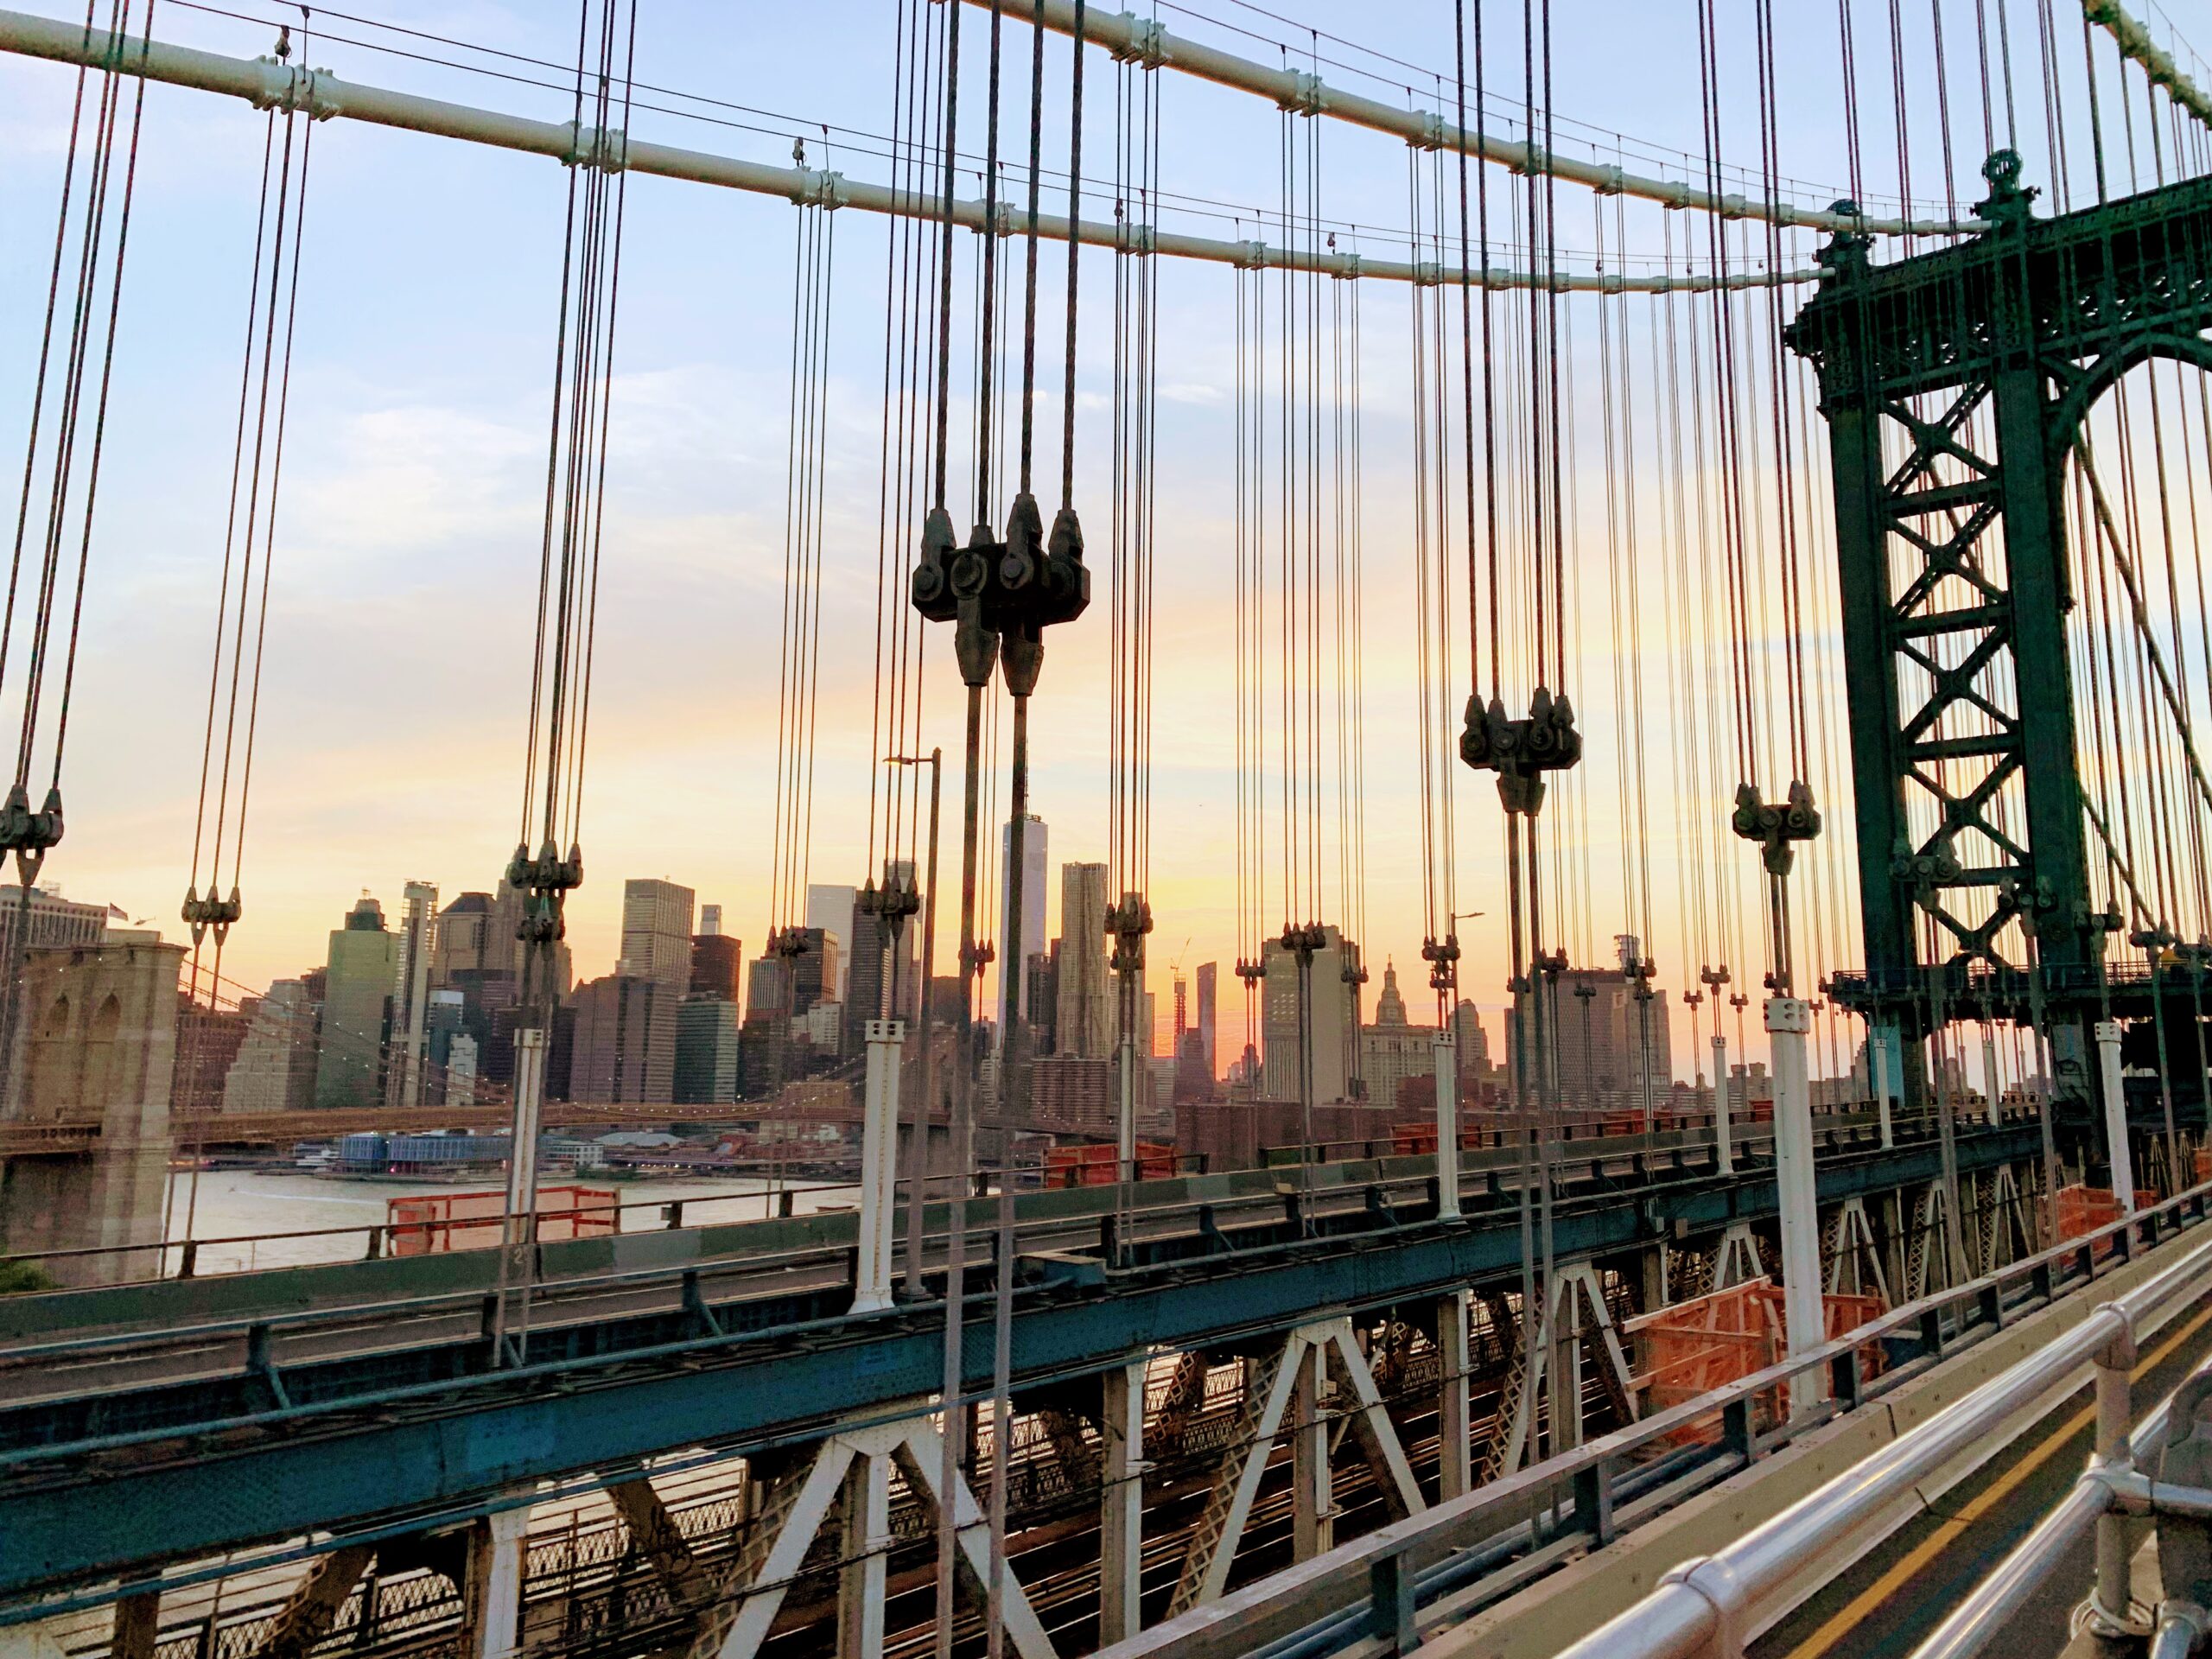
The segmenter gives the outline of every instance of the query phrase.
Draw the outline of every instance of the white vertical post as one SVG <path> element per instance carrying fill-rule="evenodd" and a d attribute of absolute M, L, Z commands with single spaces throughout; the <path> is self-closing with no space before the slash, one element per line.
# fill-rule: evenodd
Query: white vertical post
<path fill-rule="evenodd" d="M 1985 1025 L 1982 1036 L 1987 1122 L 1993 1128 L 1999 1121 L 2000 1090 L 1998 1076 L 1997 1051 L 1993 1027 Z"/>
<path fill-rule="evenodd" d="M 2103 1095 L 2104 1121 L 2113 1192 L 2124 1216 L 2133 1216 L 2136 1212 L 2135 1184 L 2126 1117 L 2120 1056 L 2120 1033 L 2117 1021 L 2103 1020 L 2094 1022 L 2094 1035 L 2098 1050 Z"/>
<path fill-rule="evenodd" d="M 1868 1039 L 1870 1069 L 1878 1110 L 1880 1145 L 1885 1151 L 1893 1147 L 1892 1116 L 1889 1062 L 1891 1028 L 1870 1024 Z"/>
<path fill-rule="evenodd" d="M 1462 1496 L 1473 1489 L 1470 1387 L 1471 1353 L 1470 1326 L 1471 1293 L 1465 1290 L 1446 1294 L 1436 1300 L 1437 1346 L 1440 1366 L 1440 1494 L 1444 1499 Z"/>
<path fill-rule="evenodd" d="M 2145 1627 L 2136 1620 L 2132 1564 L 2139 1532 L 2122 1514 L 2111 1510 L 2098 1518 L 2094 1544 L 2095 1586 L 2086 1607 L 2083 1628 L 2105 1639 L 2139 1637 Z M 2122 1332 L 2095 1357 L 2094 1366 L 2095 1424 L 2092 1463 L 2125 1469 L 2132 1464 L 2132 1374 L 2140 1357 L 2132 1328 Z"/>
<path fill-rule="evenodd" d="M 1138 1174 L 1135 1167 L 1136 1048 L 1134 1033 L 1124 1032 L 1119 1045 L 1121 1061 L 1118 1077 L 1117 1142 L 1118 1181 L 1134 1181 Z"/>
<path fill-rule="evenodd" d="M 1102 1431 L 1104 1446 L 1104 1487 L 1101 1497 L 1100 1642 L 1108 1646 L 1137 1635 L 1141 1627 L 1141 1521 L 1143 1508 L 1142 1478 L 1148 1466 L 1142 1458 L 1147 1364 L 1141 1360 L 1109 1369 L 1103 1376 Z"/>
<path fill-rule="evenodd" d="M 1584 1445 L 1584 1347 L 1581 1334 L 1580 1291 L 1574 1281 L 1565 1284 L 1554 1322 L 1555 1343 L 1550 1374 L 1553 1408 L 1551 1455 L 1556 1456 Z"/>
<path fill-rule="evenodd" d="M 472 1555 L 471 1599 L 474 1621 L 471 1649 L 474 1659 L 503 1659 L 518 1647 L 525 1548 L 531 1510 L 525 1506 L 487 1515 L 480 1523 Z"/>
<path fill-rule="evenodd" d="M 1319 1342 L 1304 1342 L 1294 1338 L 1296 1371 L 1292 1397 L 1293 1430 L 1294 1556 L 1302 1562 L 1333 1548 L 1333 1505 L 1330 1446 L 1332 1426 L 1325 1414 L 1327 1373 L 1325 1344 Z"/>
<path fill-rule="evenodd" d="M 508 1173 L 506 1243 L 511 1247 L 526 1243 L 533 1235 L 537 1178 L 536 1170 L 540 1112 L 547 1058 L 547 1033 L 543 1028 L 529 1027 L 515 1033 L 516 1052 L 513 1104 Z"/>
<path fill-rule="evenodd" d="M 840 1572 L 838 1659 L 874 1659 L 884 1651 L 888 1553 L 893 1541 L 890 1519 L 890 1457 L 863 1453 L 855 1458 L 844 1478 L 841 1551 L 844 1560 Z"/>
<path fill-rule="evenodd" d="M 1775 1136 L 1781 1235 L 1786 1336 L 1793 1357 L 1818 1348 L 1825 1339 L 1817 1205 L 1807 1047 L 1811 1024 L 1809 1006 L 1801 999 L 1775 995 L 1765 1001 L 1765 1027 L 1770 1035 L 1775 1086 Z M 1826 1395 L 1826 1378 L 1808 1372 L 1793 1382 L 1790 1391 L 1793 1414 L 1800 1414 Z"/>
<path fill-rule="evenodd" d="M 1459 1185 L 1459 1116 L 1457 1090 L 1456 1038 L 1448 1025 L 1440 1028 L 1433 1044 L 1435 1075 L 1437 1140 L 1436 1166 L 1439 1196 L 1439 1220 L 1455 1220 L 1460 1217 Z"/>
<path fill-rule="evenodd" d="M 891 1274 L 899 1070 L 904 1040 L 904 1021 L 878 1019 L 865 1022 L 866 1052 L 858 1256 L 853 1313 L 870 1313 L 891 1306 Z"/>
<path fill-rule="evenodd" d="M 1733 1173 L 1733 1157 L 1731 1128 L 1731 1110 L 1726 1038 L 1717 1032 L 1712 1039 L 1714 1075 L 1714 1125 L 1719 1173 L 1726 1175 Z"/>

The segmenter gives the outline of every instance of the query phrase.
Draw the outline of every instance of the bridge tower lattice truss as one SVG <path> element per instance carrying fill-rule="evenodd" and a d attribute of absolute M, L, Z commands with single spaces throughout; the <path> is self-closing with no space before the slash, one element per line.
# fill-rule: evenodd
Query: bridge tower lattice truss
<path fill-rule="evenodd" d="M 1821 252 L 1827 276 L 1786 332 L 1790 346 L 1816 367 L 1832 465 L 1865 961 L 1864 978 L 1839 977 L 1836 991 L 1877 1021 L 1918 1035 L 1972 1002 L 1980 1012 L 2025 1021 L 2038 1000 L 2048 1007 L 2056 1086 L 2076 1096 L 2092 1092 L 2086 1023 L 2094 1017 L 2110 917 L 2093 902 L 2067 624 L 2074 601 L 2069 575 L 2064 478 L 2092 405 L 2130 369 L 2156 356 L 2212 369 L 2212 181 L 2194 181 L 2054 218 L 2036 219 L 2016 156 L 1999 150 L 1983 168 L 1991 194 L 1975 210 L 1992 230 L 1942 251 L 1875 266 L 1866 238 L 1842 233 Z M 1905 1044 L 1912 1103 L 1927 1092 L 1918 1046 Z M 1937 943 L 1932 961 L 1923 949 L 1923 922 Z"/>

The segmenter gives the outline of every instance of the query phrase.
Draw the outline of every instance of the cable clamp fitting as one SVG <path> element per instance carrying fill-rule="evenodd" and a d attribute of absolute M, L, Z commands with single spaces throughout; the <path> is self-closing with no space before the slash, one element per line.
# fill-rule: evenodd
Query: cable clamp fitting
<path fill-rule="evenodd" d="M 793 198 L 795 204 L 802 207 L 815 206 L 832 210 L 849 204 L 851 199 L 848 179 L 842 173 L 830 170 L 809 170 L 803 174 L 800 187 Z"/>
<path fill-rule="evenodd" d="M 572 139 L 563 160 L 565 165 L 592 167 L 608 173 L 622 172 L 626 165 L 627 134 L 624 130 L 586 125 L 574 121 L 568 124 Z"/>
<path fill-rule="evenodd" d="M 1416 261 L 1412 267 L 1412 279 L 1416 286 L 1434 287 L 1440 285 L 1443 279 L 1443 268 L 1440 261 Z"/>
<path fill-rule="evenodd" d="M 1109 48 L 1109 55 L 1117 61 L 1139 63 L 1148 69 L 1160 67 L 1167 61 L 1165 46 L 1165 27 L 1156 19 L 1141 17 L 1125 11 L 1117 21 L 1126 35 L 1125 44 Z"/>
<path fill-rule="evenodd" d="M 1311 117 L 1319 116 L 1325 109 L 1325 87 L 1320 77 L 1312 72 L 1291 70 L 1287 72 L 1287 86 L 1277 101 L 1280 108 L 1290 113 Z"/>
<path fill-rule="evenodd" d="M 1428 151 L 1441 151 L 1446 145 L 1446 123 L 1440 111 L 1421 111 L 1421 132 L 1408 141 L 1414 149 Z"/>
<path fill-rule="evenodd" d="M 1661 1586 L 1679 1585 L 1704 1599 L 1713 1613 L 1717 1629 L 1705 1651 L 1716 1659 L 1744 1659 L 1740 1624 L 1743 1587 L 1732 1567 L 1715 1557 L 1696 1557 L 1669 1568 L 1661 1578 Z"/>
<path fill-rule="evenodd" d="M 262 69 L 261 84 L 250 100 L 257 109 L 308 114 L 311 120 L 322 121 L 341 113 L 341 106 L 332 90 L 337 79 L 328 68 L 314 69 L 293 66 L 276 55 L 264 55 L 254 60 Z"/>

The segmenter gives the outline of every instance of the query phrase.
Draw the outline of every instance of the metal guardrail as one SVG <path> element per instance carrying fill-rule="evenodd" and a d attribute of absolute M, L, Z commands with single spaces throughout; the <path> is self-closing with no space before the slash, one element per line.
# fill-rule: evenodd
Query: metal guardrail
<path fill-rule="evenodd" d="M 2088 1466 L 2066 1497 L 1916 1649 L 1912 1659 L 1968 1659 L 1987 1648 L 2093 1529 L 2098 1533 L 2095 1584 L 2088 1611 L 2091 1624 L 2116 1636 L 2141 1630 L 2132 1617 L 2132 1547 L 2128 1519 L 2146 1516 L 2185 1520 L 2201 1528 L 2212 1515 L 2212 1491 L 2145 1476 L 2144 1470 L 2164 1446 L 2177 1413 L 2186 1424 L 2212 1389 L 2212 1363 L 2201 1363 L 2183 1382 L 2140 1422 L 2133 1424 L 2129 1374 L 2138 1357 L 2132 1328 L 2094 1356 L 2096 1421 L 2094 1450 Z M 2186 1656 L 2212 1625 L 2203 1607 L 2177 1594 L 2168 1583 L 2166 1599 L 2156 1611 L 2152 1655 Z"/>
<path fill-rule="evenodd" d="M 1103 1651 L 1100 1659 L 1236 1659 L 1264 1649 L 1320 1654 L 1374 1638 L 1402 1653 L 1416 1647 L 1418 1609 L 1475 1580 L 1516 1554 L 1528 1570 L 1604 1544 L 1646 1517 L 1732 1475 L 1771 1451 L 1891 1391 L 2027 1311 L 2076 1292 L 2134 1255 L 2139 1238 L 2199 1224 L 2212 1213 L 2212 1182 L 1967 1283 L 1906 1305 L 1810 1351 L 1247 1586 Z M 2155 1278 L 1863 1464 L 1834 1488 L 1825 1488 L 1719 1555 L 1690 1566 L 1636 1608 L 1561 1655 L 1559 1659 L 1700 1659 L 1711 1653 L 1737 1654 L 1724 1632 L 1749 1629 L 1752 1610 L 1815 1548 L 1830 1548 L 1848 1523 L 1880 1512 L 1916 1482 L 2111 1342 L 2125 1306 L 2127 1325 L 2212 1278 L 2212 1238 Z M 1825 1370 L 1833 1398 L 1768 1432 L 1757 1425 L 1758 1398 Z M 1884 1338 L 1918 1342 L 1921 1353 L 1873 1380 L 1865 1375 L 1863 1351 Z M 1700 1459 L 1666 1448 L 1686 1431 L 1708 1431 L 1718 1418 L 1720 1439 Z"/>
<path fill-rule="evenodd" d="M 1758 1614 L 1811 1563 L 1909 1496 L 1912 1489 L 2088 1363 L 2097 1366 L 2101 1449 L 2126 1456 L 2128 1376 L 2139 1325 L 2169 1304 L 2212 1282 L 2212 1240 L 2208 1240 L 2134 1289 L 2099 1306 L 2078 1325 L 1714 1555 L 1688 1561 L 1670 1570 L 1650 1596 L 1559 1655 L 1559 1659 L 1700 1659 L 1700 1655 L 1738 1655 Z M 2100 1237 L 2129 1238 L 2132 1224 L 2124 1220 L 2037 1258 L 2037 1269 Z M 2200 1186 L 2141 1215 L 2202 1209 L 2209 1186 Z M 2029 1588 L 2016 1572 L 2004 1580 L 2016 1596 Z M 1819 1356 L 1776 1369 L 1795 1372 Z M 2064 1511 L 2075 1516 L 2082 1505 L 2077 1494 Z M 2123 1549 L 2118 1568 L 2123 1587 L 2127 1567 Z"/>
<path fill-rule="evenodd" d="M 375 1261 L 396 1254 L 394 1241 L 418 1224 L 382 1221 L 260 1233 L 0 1252 L 0 1262 L 34 1265 L 121 1260 L 132 1264 L 113 1283 L 145 1283 L 201 1276 L 209 1271 L 205 1254 L 318 1239 L 361 1238 L 361 1252 L 320 1262 L 285 1263 L 286 1268 L 338 1265 L 348 1261 Z M 858 1180 L 787 1177 L 771 1189 L 620 1202 L 612 1208 L 619 1217 L 646 1211 L 658 1211 L 658 1227 L 620 1227 L 622 1233 L 677 1230 L 698 1224 L 690 1212 L 722 1205 L 760 1205 L 763 1220 L 791 1219 L 793 1194 L 859 1193 Z M 1668 1155 L 1710 1147 L 1710 1112 L 1699 1122 L 1650 1137 L 1642 1134 L 1582 1138 L 1567 1143 L 1586 1149 L 1562 1166 L 1567 1171 L 1606 1160 Z M 1876 1119 L 1872 1105 L 1855 1105 L 1815 1115 L 1823 1152 L 1864 1150 Z M 1771 1141 L 1767 1122 L 1739 1118 L 1736 1146 L 1738 1157 L 1753 1158 Z M 1893 1127 L 1900 1142 L 1935 1135 L 1933 1115 L 1899 1116 Z M 1958 1128 L 2018 1122 L 2026 1114 L 2008 1109 L 1994 1114 L 1959 1114 Z M 1330 1144 L 1368 1147 L 1367 1157 L 1323 1162 L 1378 1162 L 1385 1157 L 1420 1156 L 1388 1152 L 1380 1140 Z M 1179 1154 L 1176 1178 L 1208 1175 L 1203 1154 Z M 987 1197 L 991 1170 L 970 1171 L 976 1197 Z M 1482 1164 L 1463 1166 L 1462 1189 L 1478 1179 Z M 216 1272 L 260 1272 L 251 1253 L 245 1266 L 214 1268 Z M 902 1175 L 894 1183 L 902 1214 L 910 1182 Z M 928 1177 L 930 1189 L 941 1192 L 953 1178 L 941 1173 Z M 714 1226 L 742 1225 L 749 1219 L 742 1214 L 708 1223 Z M 0 1158 L 7 1155 L 6 1131 L 17 1126 L 0 1125 Z M 1296 1168 L 1295 1162 L 1260 1168 Z M 1048 1179 L 1028 1190 L 1051 1189 Z"/>
<path fill-rule="evenodd" d="M 298 1340 L 378 1325 L 420 1325 L 428 1319 L 486 1318 L 487 1283 L 472 1283 L 389 1297 L 352 1295 L 322 1306 L 283 1306 L 82 1331 L 57 1330 L 0 1346 L 0 1363 L 36 1370 L 78 1361 L 148 1357 L 179 1350 L 196 1352 L 205 1376 L 255 1379 L 267 1386 L 276 1408 L 254 1410 L 251 1421 L 273 1421 L 331 1407 L 333 1402 L 292 1403 L 282 1393 L 290 1365 L 283 1349 Z M 587 1322 L 601 1316 L 590 1304 L 613 1294 L 665 1291 L 711 1336 L 595 1356 L 585 1365 L 630 1363 L 734 1337 L 738 1326 L 710 1314 L 711 1284 L 737 1274 L 772 1279 L 814 1268 L 849 1275 L 851 1251 L 846 1242 L 824 1240 L 775 1249 L 633 1267 L 532 1276 L 533 1328 L 551 1332 L 564 1325 L 563 1304 L 581 1307 Z M 1209 1239 L 1212 1263 L 1261 1262 L 1297 1247 L 1280 1243 L 1230 1245 L 1220 1229 L 1241 1232 L 1254 1217 L 1281 1221 L 1302 1209 L 1302 1198 L 1327 1199 L 1393 1227 L 1391 1192 L 1412 1191 L 1433 1205 L 1433 1177 L 1419 1167 L 1428 1160 L 1408 1158 L 1400 1171 L 1338 1166 L 1351 1179 L 1305 1196 L 1255 1171 L 1210 1180 L 1251 1188 L 1192 1197 L 1188 1185 L 1176 1182 L 1135 1213 L 1147 1229 L 1165 1227 Z M 1114 1227 L 1111 1209 L 1036 1217 L 1037 1241 Z M 0 1471 L 83 1451 L 85 1443 L 67 1439 L 0 1451 Z M 785 1340 L 842 1334 L 855 1327 L 852 1316 L 808 1317 L 761 1333 Z M 392 1403 L 453 1386 L 451 1378 L 349 1399 L 350 1404 Z M 110 1447 L 175 1435 L 175 1427 L 147 1427 L 133 1434 L 100 1438 Z M 1032 1200 L 1109 1197 L 1106 1189 L 1080 1189 L 1071 1193 L 1033 1195 Z M 1497 1175 L 1462 1167 L 1468 1185 L 1483 1190 Z M 949 1217 L 932 1205 L 930 1236 L 939 1238 Z M 67 1292 L 31 1300 L 71 1301 L 106 1293 Z M 908 1316 L 943 1306 L 933 1298 L 906 1306 Z M 203 1432 L 250 1420 L 227 1419 L 194 1423 Z M 982 1201 L 970 1201 L 968 1226 L 978 1230 Z M 1025 1240 L 1021 1253 L 1041 1260 L 1036 1244 Z M 471 1373 L 468 1380 L 484 1382 L 508 1373 Z M 1844 1150 L 1865 1150 L 1853 1137 Z M 1618 1161 L 1611 1154 L 1588 1163 Z"/>

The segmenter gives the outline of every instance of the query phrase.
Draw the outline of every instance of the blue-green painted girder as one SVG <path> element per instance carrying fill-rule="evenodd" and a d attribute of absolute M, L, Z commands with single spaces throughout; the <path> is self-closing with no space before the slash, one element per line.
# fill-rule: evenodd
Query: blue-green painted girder
<path fill-rule="evenodd" d="M 0 1596 L 316 1531 L 481 1511 L 534 1480 L 623 1469 L 655 1454 L 696 1446 L 741 1449 L 804 1437 L 829 1422 L 931 1395 L 942 1377 L 941 1308 L 914 1309 L 743 1335 L 677 1340 L 495 1373 L 459 1374 L 463 1358 L 452 1344 L 383 1357 L 383 1381 L 361 1391 L 321 1398 L 314 1366 L 287 1369 L 287 1393 L 314 1403 L 168 1424 L 153 1439 L 122 1437 L 132 1421 L 158 1415 L 159 1399 L 128 1396 L 111 1406 L 107 1433 L 26 1457 L 22 1448 L 43 1438 L 24 1409 L 0 1415 Z M 1518 1274 L 1518 1230 L 1513 1211 L 1501 1206 L 1454 1225 L 1422 1224 L 1252 1249 L 1117 1277 L 1106 1286 L 1026 1291 L 1014 1326 L 1013 1376 L 1024 1386 L 1099 1370 L 1147 1346 L 1234 1348 L 1335 1308 L 1373 1308 Z M 1772 1172 L 1755 1169 L 1569 1199 L 1558 1211 L 1556 1247 L 1564 1258 L 1599 1256 L 1774 1212 Z M 1819 1175 L 1825 1202 L 1936 1179 L 1938 1153 L 1927 1143 L 1835 1157 Z M 1969 1169 L 2032 1157 L 2038 1143 L 2032 1126 L 2009 1126 L 1961 1136 L 1960 1162 Z M 978 1319 L 966 1330 L 965 1372 L 971 1389 L 988 1385 L 990 1326 Z"/>

